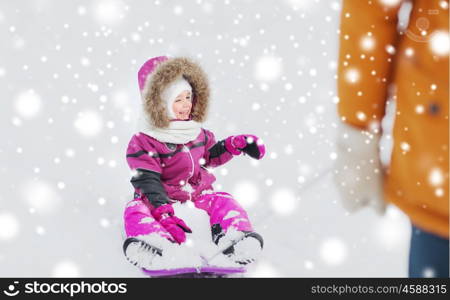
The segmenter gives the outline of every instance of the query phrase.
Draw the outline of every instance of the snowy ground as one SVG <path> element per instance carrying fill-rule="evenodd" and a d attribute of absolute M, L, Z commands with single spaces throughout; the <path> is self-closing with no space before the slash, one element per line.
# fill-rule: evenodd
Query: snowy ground
<path fill-rule="evenodd" d="M 316 0 L 262 1 L 133 1 L 117 0 L 75 1 L 0 1 L 0 88 L 3 104 L 0 113 L 0 276 L 77 276 L 138 277 L 143 275 L 123 258 L 121 246 L 123 237 L 122 216 L 124 206 L 131 196 L 130 173 L 125 161 L 125 148 L 132 134 L 139 107 L 139 97 L 136 76 L 139 67 L 147 58 L 160 55 L 188 55 L 200 61 L 209 75 L 213 94 L 209 119 L 205 125 L 220 138 L 239 133 L 254 133 L 264 139 L 268 149 L 267 157 L 258 163 L 240 156 L 217 170 L 216 188 L 230 192 L 246 207 L 256 228 L 265 237 L 265 250 L 261 261 L 250 269 L 249 276 L 334 277 L 382 276 L 387 277 L 406 276 L 408 244 L 410 230 L 408 219 L 392 206 L 385 217 L 379 217 L 369 210 L 348 216 L 341 207 L 328 170 L 335 156 L 333 143 L 336 119 L 335 104 L 336 98 L 335 79 L 340 1 Z"/>

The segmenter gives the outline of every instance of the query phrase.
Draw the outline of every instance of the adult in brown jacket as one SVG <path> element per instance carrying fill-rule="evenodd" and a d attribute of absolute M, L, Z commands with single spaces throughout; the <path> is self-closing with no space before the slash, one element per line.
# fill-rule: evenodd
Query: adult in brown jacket
<path fill-rule="evenodd" d="M 412 224 L 412 233 L 409 264 L 409 276 L 414 277 L 434 276 L 448 277 L 449 253 L 448 243 L 449 233 L 448 157 L 449 125 L 448 115 L 449 107 L 449 29 L 448 0 L 343 0 L 340 30 L 340 47 L 338 71 L 338 90 L 339 96 L 338 111 L 342 121 L 339 127 L 337 143 L 338 153 L 335 176 L 344 206 L 351 212 L 372 204 L 380 213 L 385 209 L 384 200 L 393 203 L 410 217 Z M 386 99 L 396 100 L 395 117 L 393 132 L 393 148 L 389 167 L 384 171 L 379 162 L 378 145 L 381 130 L 380 123 L 385 114 Z M 410 8 L 409 23 L 402 29 L 398 16 L 399 10 L 406 11 L 405 2 Z"/>

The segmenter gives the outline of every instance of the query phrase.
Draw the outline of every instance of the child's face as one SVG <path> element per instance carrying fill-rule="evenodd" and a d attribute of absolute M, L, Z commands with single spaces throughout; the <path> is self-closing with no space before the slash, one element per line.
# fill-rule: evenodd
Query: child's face
<path fill-rule="evenodd" d="M 190 111 L 191 113 L 192 103 L 192 96 L 190 91 L 186 90 L 185 90 L 177 96 L 173 104 L 172 108 L 175 115 L 177 119 L 184 120 L 185 120 L 189 119 Z"/>

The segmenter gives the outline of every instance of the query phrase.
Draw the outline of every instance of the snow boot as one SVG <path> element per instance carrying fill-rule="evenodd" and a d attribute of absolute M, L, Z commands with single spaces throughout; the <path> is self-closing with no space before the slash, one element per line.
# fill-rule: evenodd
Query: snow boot
<path fill-rule="evenodd" d="M 151 269 L 153 259 L 158 256 L 162 256 L 162 251 L 160 248 L 153 246 L 149 243 L 141 239 L 133 237 L 128 237 L 124 242 L 123 247 L 123 251 L 128 261 L 137 267 L 142 268 Z"/>
<path fill-rule="evenodd" d="M 243 265 L 247 265 L 256 261 L 261 253 L 264 244 L 262 236 L 256 232 L 248 231 L 240 231 L 230 228 L 224 235 L 221 229 L 219 223 L 212 227 L 213 241 L 221 248 L 226 248 L 221 252 L 226 255 L 236 263 Z"/>

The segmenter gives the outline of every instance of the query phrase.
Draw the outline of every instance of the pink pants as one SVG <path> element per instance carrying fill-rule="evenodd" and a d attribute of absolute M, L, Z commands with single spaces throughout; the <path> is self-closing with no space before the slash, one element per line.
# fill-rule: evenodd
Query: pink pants
<path fill-rule="evenodd" d="M 209 194 L 201 195 L 195 199 L 194 203 L 196 208 L 201 209 L 207 212 L 210 218 L 210 222 L 214 243 L 219 237 L 224 235 L 229 228 L 232 227 L 240 231 L 254 231 L 246 212 L 234 198 L 230 194 L 222 192 L 216 192 Z M 135 237 L 141 235 L 148 235 L 154 233 L 171 240 L 171 235 L 151 216 L 150 208 L 142 198 L 136 198 L 127 203 L 124 215 L 124 219 L 125 229 L 127 237 Z"/>

